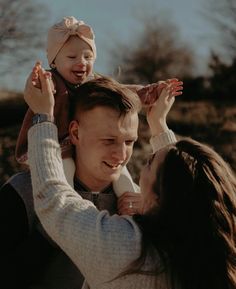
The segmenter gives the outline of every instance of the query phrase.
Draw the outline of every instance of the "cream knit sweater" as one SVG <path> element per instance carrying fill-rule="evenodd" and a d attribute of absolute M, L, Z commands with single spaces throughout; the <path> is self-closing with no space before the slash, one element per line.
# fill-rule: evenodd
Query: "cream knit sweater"
<path fill-rule="evenodd" d="M 98 211 L 94 205 L 89 201 L 82 199 L 71 187 L 67 182 L 64 175 L 60 149 L 57 136 L 57 129 L 55 125 L 48 122 L 44 122 L 34 126 L 29 130 L 28 137 L 28 142 L 29 162 L 31 171 L 35 210 L 43 226 L 47 232 L 72 260 L 78 267 L 87 281 L 91 289 L 111 289 L 115 288 L 120 289 L 140 289 L 151 288 L 165 289 L 169 288 L 166 274 L 163 273 L 155 277 L 144 275 L 130 275 L 111 281 L 114 278 L 120 273 L 134 260 L 140 255 L 141 243 L 141 233 L 137 225 L 130 216 L 109 215 L 108 211 Z M 145 269 L 150 268 L 149 259 L 145 265 Z"/>

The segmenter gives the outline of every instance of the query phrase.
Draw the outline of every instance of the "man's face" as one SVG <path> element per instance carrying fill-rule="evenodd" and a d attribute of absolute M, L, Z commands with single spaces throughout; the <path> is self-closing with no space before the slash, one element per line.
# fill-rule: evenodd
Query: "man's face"
<path fill-rule="evenodd" d="M 70 127 L 71 139 L 76 148 L 76 176 L 93 191 L 100 191 L 111 183 L 119 178 L 122 169 L 128 162 L 132 154 L 134 142 L 137 140 L 138 120 L 138 115 L 136 111 L 120 117 L 117 111 L 110 108 L 100 106 L 86 112 L 80 113 L 79 121 L 72 121 Z"/>
<path fill-rule="evenodd" d="M 65 79 L 72 84 L 79 84 L 85 82 L 88 76 L 90 76 L 93 72 L 93 66 L 95 59 L 91 47 L 84 41 L 76 36 L 71 36 L 69 39 L 61 49 L 57 55 L 54 61 L 57 70 L 63 77 Z"/>

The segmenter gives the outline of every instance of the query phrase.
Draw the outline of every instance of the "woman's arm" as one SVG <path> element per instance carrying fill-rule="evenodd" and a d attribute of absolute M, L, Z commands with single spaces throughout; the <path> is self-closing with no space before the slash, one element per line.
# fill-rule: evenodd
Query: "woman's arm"
<path fill-rule="evenodd" d="M 28 133 L 29 155 L 29 163 L 31 171 L 35 210 L 42 224 L 47 232 L 52 238 L 73 261 L 78 267 L 90 284 L 103 282 L 115 277 L 133 260 L 138 257 L 140 250 L 140 232 L 137 226 L 131 217 L 123 217 L 116 215 L 110 217 L 107 211 L 99 212 L 91 202 L 83 199 L 69 186 L 66 180 L 63 169 L 61 155 L 56 126 L 50 122 L 43 122 L 32 126 Z M 42 81 L 42 91 L 36 89 L 31 87 L 26 87 L 25 94 L 25 98 L 31 108 L 35 112 L 53 114 L 53 96 L 50 90 L 50 86 L 46 79 Z"/>
<path fill-rule="evenodd" d="M 47 232 L 58 244 L 79 268 L 89 283 L 93 282 L 97 283 L 106 281 L 120 273 L 122 269 L 126 266 L 139 255 L 140 233 L 138 228 L 131 217 L 123 217 L 116 215 L 110 217 L 107 211 L 99 212 L 96 208 L 90 201 L 84 200 L 70 187 L 65 179 L 60 151 L 60 147 L 57 140 L 57 129 L 55 125 L 49 122 L 45 122 L 36 125 L 31 128 L 28 135 L 29 151 L 29 161 L 31 172 L 35 209 L 40 220 Z M 96 276 L 93 274 L 96 270 Z M 99 265 L 104 262 L 103 266 Z"/>
<path fill-rule="evenodd" d="M 29 155 L 29 163 L 31 172 L 35 209 L 38 216 L 47 233 L 51 236 L 73 261 L 79 268 L 89 283 L 98 284 L 116 277 L 128 264 L 138 257 L 140 253 L 141 235 L 138 227 L 131 217 L 115 215 L 111 217 L 106 211 L 99 212 L 91 202 L 84 200 L 71 188 L 67 182 L 64 174 L 56 126 L 50 122 L 45 122 L 34 125 L 28 132 Z M 42 70 L 40 70 L 42 88 L 41 90 L 34 88 L 30 82 L 25 90 L 25 99 L 34 113 L 46 113 L 53 116 L 54 100 L 49 81 L 50 75 Z M 154 121 L 154 115 L 150 120 Z"/>
<path fill-rule="evenodd" d="M 153 149 L 153 153 L 170 144 L 176 142 L 176 138 L 172 130 L 169 129 L 167 123 L 167 116 L 175 100 L 175 97 L 182 94 L 183 85 L 182 81 L 175 80 L 168 83 L 166 87 L 164 87 L 159 97 L 153 105 L 147 109 L 147 119 L 151 133 L 150 143 Z"/>

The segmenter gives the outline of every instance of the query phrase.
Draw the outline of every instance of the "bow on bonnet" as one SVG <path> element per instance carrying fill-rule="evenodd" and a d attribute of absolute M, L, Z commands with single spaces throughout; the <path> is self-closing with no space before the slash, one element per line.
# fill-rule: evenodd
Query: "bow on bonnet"
<path fill-rule="evenodd" d="M 75 17 L 71 16 L 69 17 L 64 17 L 62 21 L 54 25 L 50 28 L 48 33 L 47 50 L 47 56 L 49 65 L 51 65 L 58 53 L 65 43 L 69 38 L 69 37 L 74 35 L 77 36 L 87 43 L 91 48 L 93 52 L 94 56 L 94 58 L 96 58 L 96 54 L 95 37 L 94 33 L 91 27 L 87 25 L 82 21 L 78 21 Z"/>

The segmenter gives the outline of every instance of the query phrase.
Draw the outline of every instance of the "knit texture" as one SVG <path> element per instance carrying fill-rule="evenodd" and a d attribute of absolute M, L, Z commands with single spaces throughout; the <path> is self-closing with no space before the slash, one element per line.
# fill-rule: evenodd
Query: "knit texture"
<path fill-rule="evenodd" d="M 28 134 L 28 141 L 29 147 L 28 151 L 32 180 L 35 210 L 42 224 L 47 232 L 52 238 L 66 253 L 78 267 L 87 281 L 91 289 L 111 289 L 115 288 L 124 289 L 134 289 L 154 288 L 165 289 L 169 288 L 166 275 L 163 273 L 156 277 L 138 274 L 130 275 L 110 281 L 120 273 L 134 260 L 140 255 L 141 243 L 141 232 L 131 216 L 112 215 L 111 217 L 107 211 L 98 211 L 91 201 L 84 200 L 69 186 L 64 175 L 62 163 L 60 147 L 57 139 L 57 129 L 55 125 L 51 123 L 44 122 L 31 127 Z M 150 260 L 147 261 L 143 269 L 150 269 Z"/>
<path fill-rule="evenodd" d="M 175 143 L 177 141 L 174 133 L 172 130 L 168 130 L 164 132 L 163 132 L 157 136 L 152 136 L 150 140 L 150 143 L 152 147 L 153 153 L 154 153 L 159 150 L 170 144 Z"/>

